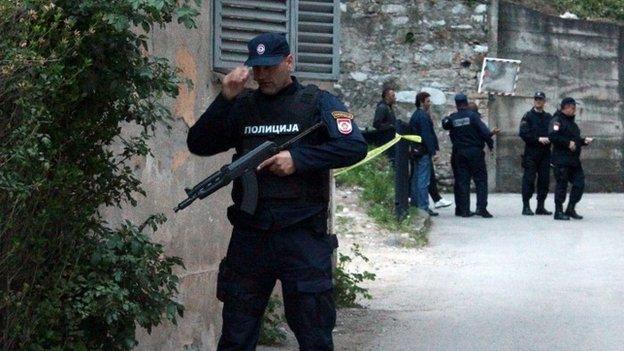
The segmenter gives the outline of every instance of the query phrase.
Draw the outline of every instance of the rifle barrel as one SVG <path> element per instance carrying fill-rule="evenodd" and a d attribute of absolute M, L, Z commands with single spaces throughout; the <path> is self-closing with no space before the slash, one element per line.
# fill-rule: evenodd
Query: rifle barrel
<path fill-rule="evenodd" d="M 305 130 L 293 138 L 278 147 L 278 151 L 286 150 L 287 149 L 295 143 L 303 138 L 323 125 L 323 124 L 324 123 L 320 122 L 316 124 Z"/>

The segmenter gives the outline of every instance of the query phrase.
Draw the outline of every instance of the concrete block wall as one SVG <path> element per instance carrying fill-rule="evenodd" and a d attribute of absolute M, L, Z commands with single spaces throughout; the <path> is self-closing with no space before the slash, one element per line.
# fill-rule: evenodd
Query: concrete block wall
<path fill-rule="evenodd" d="M 498 18 L 497 57 L 523 60 L 516 97 L 492 97 L 489 104 L 490 114 L 503 132 L 498 141 L 496 190 L 506 192 L 519 192 L 522 172 L 520 165 L 520 156 L 523 144 L 517 134 L 521 117 L 532 105 L 532 95 L 535 90 L 544 90 L 549 98 L 547 110 L 553 114 L 563 97 L 572 96 L 581 103 L 577 117 L 577 121 L 584 135 L 596 138 L 596 143 L 583 150 L 583 163 L 587 176 L 587 192 L 624 191 L 624 173 L 623 161 L 624 139 L 622 99 L 624 91 L 624 47 L 623 38 L 624 28 L 615 24 L 563 19 L 547 15 L 513 3 L 501 2 Z"/>

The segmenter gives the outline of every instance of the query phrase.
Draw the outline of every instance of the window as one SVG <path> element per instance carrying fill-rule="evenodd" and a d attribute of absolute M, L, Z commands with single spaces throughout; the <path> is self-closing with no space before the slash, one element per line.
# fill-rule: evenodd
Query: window
<path fill-rule="evenodd" d="M 295 73 L 298 77 L 332 80 L 338 79 L 339 71 L 339 21 L 340 17 L 339 0 L 215 0 L 214 13 L 214 45 L 213 66 L 216 71 L 225 71 L 243 63 L 247 57 L 247 42 L 256 35 L 266 32 L 286 33 L 292 52 L 295 57 Z"/>

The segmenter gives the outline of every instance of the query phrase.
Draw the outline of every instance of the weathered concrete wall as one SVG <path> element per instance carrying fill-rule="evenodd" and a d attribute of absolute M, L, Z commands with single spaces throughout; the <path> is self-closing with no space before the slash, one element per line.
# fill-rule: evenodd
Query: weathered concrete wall
<path fill-rule="evenodd" d="M 503 131 L 498 141 L 496 189 L 502 191 L 519 191 L 521 186 L 520 156 L 523 144 L 517 133 L 521 117 L 532 105 L 532 95 L 535 90 L 544 90 L 549 98 L 548 111 L 554 113 L 563 96 L 571 96 L 581 102 L 581 110 L 577 116 L 577 121 L 584 135 L 597 138 L 594 144 L 583 151 L 583 164 L 585 168 L 588 191 L 624 191 L 623 156 L 624 141 L 622 99 L 624 92 L 624 27 L 613 24 L 563 19 L 546 15 L 518 5 L 501 2 L 498 22 L 497 57 L 523 60 L 516 97 L 493 97 L 490 102 L 491 114 Z"/>
<path fill-rule="evenodd" d="M 396 0 L 392 1 L 366 0 L 349 0 L 342 3 L 341 46 L 341 76 L 335 90 L 347 103 L 362 127 L 371 126 L 375 107 L 380 98 L 382 87 L 386 85 L 395 87 L 398 93 L 397 117 L 407 122 L 415 109 L 414 100 L 416 93 L 424 90 L 432 94 L 434 106 L 433 115 L 442 149 L 441 158 L 436 168 L 443 183 L 450 184 L 450 141 L 446 133 L 439 127 L 441 119 L 455 110 L 453 95 L 460 90 L 472 95 L 476 91 L 478 74 L 487 51 L 488 7 L 485 3 L 476 3 L 471 6 L 459 1 Z M 485 99 L 482 106 L 485 111 Z"/>
<path fill-rule="evenodd" d="M 172 105 L 175 116 L 171 132 L 163 132 L 154 139 L 153 151 L 155 158 L 146 164 L 141 177 L 152 197 L 145 206 L 152 210 L 165 212 L 169 218 L 167 226 L 158 231 L 157 240 L 165 245 L 169 253 L 183 258 L 186 268 L 182 273 L 180 300 L 186 307 L 185 314 L 177 326 L 166 326 L 153 331 L 152 336 L 142 338 L 140 350 L 215 350 L 221 323 L 220 304 L 216 298 L 216 282 L 219 262 L 225 254 L 230 234 L 230 226 L 224 214 L 230 202 L 229 187 L 221 190 L 209 198 L 198 202 L 178 214 L 174 214 L 171 208 L 185 196 L 182 188 L 194 184 L 216 170 L 224 163 L 230 161 L 229 156 L 225 155 L 207 159 L 194 156 L 189 153 L 185 142 L 187 132 L 218 93 L 216 79 L 211 71 L 212 33 L 211 11 L 212 1 L 204 1 L 196 30 L 187 30 L 176 24 L 154 31 L 151 36 L 153 54 L 165 57 L 182 69 L 184 76 L 194 81 L 194 88 L 190 90 L 182 85 L 179 97 Z"/>
<path fill-rule="evenodd" d="M 185 197 L 183 188 L 194 184 L 213 172 L 230 159 L 228 154 L 207 159 L 191 155 L 186 146 L 186 136 L 188 129 L 199 117 L 218 92 L 216 85 L 216 79 L 210 69 L 212 26 L 210 20 L 212 1 L 203 1 L 202 15 L 198 19 L 199 29 L 189 31 L 177 24 L 155 29 L 151 34 L 150 54 L 167 58 L 175 65 L 182 69 L 183 75 L 194 82 L 193 90 L 181 85 L 180 96 L 169 104 L 175 116 L 170 129 L 161 128 L 151 142 L 153 157 L 133 160 L 136 171 L 148 196 L 139 200 L 138 207 L 110 214 L 108 218 L 114 223 L 124 219 L 140 222 L 153 213 L 165 213 L 169 220 L 154 234 L 154 240 L 165 245 L 167 255 L 181 256 L 187 269 L 179 272 L 181 278 L 179 300 L 186 308 L 184 318 L 180 319 L 177 326 L 167 324 L 152 331 L 151 335 L 141 332 L 139 350 L 215 350 L 221 324 L 220 305 L 215 295 L 218 265 L 226 251 L 231 229 L 224 212 L 230 201 L 229 188 L 220 190 L 209 198 L 195 203 L 180 213 L 174 214 L 172 208 Z"/>

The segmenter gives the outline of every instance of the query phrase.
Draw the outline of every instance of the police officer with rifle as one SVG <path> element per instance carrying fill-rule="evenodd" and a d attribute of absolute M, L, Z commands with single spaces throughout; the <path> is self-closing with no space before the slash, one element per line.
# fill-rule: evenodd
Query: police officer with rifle
<path fill-rule="evenodd" d="M 225 76 L 221 92 L 189 132 L 187 142 L 190 152 L 203 156 L 209 156 L 235 148 L 234 162 L 215 176 L 217 178 L 227 173 L 234 183 L 232 193 L 234 204 L 228 210 L 228 218 L 234 226 L 227 253 L 219 268 L 217 296 L 223 303 L 223 325 L 218 350 L 253 350 L 257 344 L 262 316 L 277 279 L 281 281 L 287 322 L 297 338 L 301 350 L 333 350 L 332 332 L 336 317 L 332 278 L 332 254 L 337 245 L 336 237 L 328 234 L 327 225 L 330 169 L 352 165 L 365 157 L 367 146 L 350 113 L 339 99 L 313 85 L 302 85 L 290 74 L 294 67 L 294 59 L 285 37 L 280 34 L 261 34 L 248 43 L 249 56 L 246 65 L 253 68 L 253 79 L 259 84 L 256 90 L 244 89 L 251 73 L 247 67 L 238 67 Z M 214 189 L 207 185 L 212 182 L 221 183 L 226 179 L 213 179 L 198 188 L 188 190 L 189 196 L 205 197 Z M 258 165 L 251 173 L 248 166 L 254 163 Z M 244 195 L 255 190 L 258 197 Z M 202 187 L 207 191 L 198 194 Z M 320 123 L 322 128 L 313 128 Z"/>

